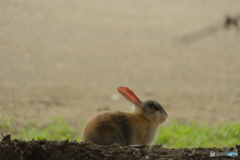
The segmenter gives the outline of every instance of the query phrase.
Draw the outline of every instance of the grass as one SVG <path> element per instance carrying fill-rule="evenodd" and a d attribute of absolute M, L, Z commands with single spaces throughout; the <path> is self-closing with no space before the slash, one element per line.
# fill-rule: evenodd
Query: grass
<path fill-rule="evenodd" d="M 50 117 L 48 121 L 43 126 L 39 126 L 36 122 L 32 121 L 29 121 L 23 124 L 18 123 L 18 121 L 14 118 L 9 119 L 7 120 L 4 115 L 0 115 L 0 131 L 6 133 L 4 134 L 11 133 L 12 140 L 13 139 L 19 139 L 27 141 L 29 141 L 33 139 L 37 139 L 58 140 L 64 140 L 69 139 L 70 141 L 73 140 L 81 141 L 81 129 L 83 128 L 84 122 L 83 120 L 78 123 L 78 129 L 74 129 L 66 122 L 64 120 L 61 116 L 56 116 Z"/>
<path fill-rule="evenodd" d="M 154 143 L 155 144 L 162 144 L 166 147 L 171 148 L 180 148 L 203 147 L 232 147 L 240 143 L 240 124 L 228 123 L 224 122 L 213 127 L 212 127 L 207 123 L 200 125 L 195 120 L 191 125 L 181 124 L 174 120 L 171 125 L 159 127 L 159 133 Z M 0 131 L 4 133 L 11 133 L 12 139 L 19 139 L 27 141 L 34 139 L 60 140 L 67 140 L 65 139 L 81 141 L 81 137 L 80 134 L 85 122 L 83 120 L 79 121 L 78 125 L 75 129 L 66 122 L 62 117 L 58 116 L 51 117 L 43 126 L 39 126 L 36 122 L 31 121 L 21 124 L 15 118 L 7 119 L 4 115 L 0 115 Z"/>
<path fill-rule="evenodd" d="M 166 144 L 163 146 L 173 148 L 181 148 L 204 147 L 206 148 L 211 147 L 232 147 L 236 145 L 236 144 L 240 144 L 240 124 L 235 124 L 231 123 L 223 122 L 212 127 L 207 123 L 202 124 L 204 125 L 199 125 L 197 121 L 192 122 L 192 124 L 188 125 L 184 124 L 180 124 L 176 121 L 173 121 L 171 125 L 159 127 L 159 133 L 156 139 L 154 144 Z"/>

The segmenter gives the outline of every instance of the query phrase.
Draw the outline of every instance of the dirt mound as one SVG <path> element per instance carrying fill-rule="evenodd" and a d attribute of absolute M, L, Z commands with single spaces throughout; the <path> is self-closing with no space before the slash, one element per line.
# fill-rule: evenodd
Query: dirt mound
<path fill-rule="evenodd" d="M 116 144 L 109 146 L 100 146 L 92 144 L 82 142 L 78 143 L 76 141 L 70 142 L 68 140 L 62 141 L 33 140 L 28 142 L 15 139 L 16 140 L 10 140 L 11 136 L 9 135 L 3 137 L 2 141 L 0 143 L 0 159 L 3 160 L 46 160 L 50 159 L 61 160 L 100 159 L 151 159 L 202 159 L 210 159 L 210 151 L 219 152 L 233 152 L 235 147 L 227 148 L 193 148 L 171 149 L 163 148 L 162 145 L 147 146 L 143 145 L 137 145 L 125 146 L 120 144 Z M 234 157 L 224 156 L 211 158 L 214 159 L 240 159 L 240 145 L 235 145 L 238 152 L 238 156 Z"/>

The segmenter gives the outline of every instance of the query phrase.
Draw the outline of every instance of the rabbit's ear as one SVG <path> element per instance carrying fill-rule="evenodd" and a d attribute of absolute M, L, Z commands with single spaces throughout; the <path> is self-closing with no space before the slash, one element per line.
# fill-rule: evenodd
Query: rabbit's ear
<path fill-rule="evenodd" d="M 136 96 L 132 90 L 126 87 L 119 87 L 118 90 L 118 92 L 122 94 L 128 101 L 138 106 L 142 103 L 140 99 Z"/>

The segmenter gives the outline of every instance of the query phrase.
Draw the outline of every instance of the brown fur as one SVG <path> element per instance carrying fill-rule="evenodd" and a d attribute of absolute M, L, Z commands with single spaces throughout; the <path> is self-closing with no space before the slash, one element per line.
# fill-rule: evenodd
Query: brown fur
<path fill-rule="evenodd" d="M 140 144 L 150 145 L 154 140 L 156 136 L 158 129 L 158 125 L 164 122 L 167 118 L 167 114 L 160 104 L 154 101 L 141 101 L 138 97 L 134 97 L 134 100 L 140 100 L 132 102 L 131 98 L 127 97 L 127 99 L 135 105 L 135 109 L 134 109 L 133 113 L 124 112 L 120 111 L 109 111 L 100 113 L 91 118 L 86 124 L 83 130 L 82 140 L 101 145 L 108 145 L 116 143 L 120 143 L 125 145 Z M 159 106 L 159 110 L 155 110 L 153 106 Z M 124 88 L 125 90 L 129 91 L 129 88 Z M 132 94 L 131 96 L 136 96 L 131 93 L 134 92 L 127 92 Z M 126 97 L 126 94 L 119 92 L 122 94 Z"/>
<path fill-rule="evenodd" d="M 154 139 L 156 133 L 158 129 L 158 124 L 152 122 L 148 120 L 141 115 L 139 115 L 131 113 L 116 111 L 111 111 L 113 112 L 104 112 L 97 115 L 88 121 L 84 129 L 85 132 L 83 132 L 82 139 L 83 141 L 87 141 L 98 144 L 103 145 L 109 145 L 115 143 L 121 143 L 126 145 L 137 144 L 143 144 L 150 145 Z M 118 135 L 114 136 L 114 132 L 121 132 L 118 127 L 121 127 L 121 125 L 129 125 L 130 129 L 129 133 L 125 133 L 130 137 L 126 139 L 128 140 L 122 140 L 124 139 L 120 136 L 122 135 L 116 136 Z M 123 119 L 124 115 L 129 120 L 128 124 L 125 124 Z M 106 125 L 105 130 L 103 130 L 104 126 L 101 130 L 101 125 Z"/>

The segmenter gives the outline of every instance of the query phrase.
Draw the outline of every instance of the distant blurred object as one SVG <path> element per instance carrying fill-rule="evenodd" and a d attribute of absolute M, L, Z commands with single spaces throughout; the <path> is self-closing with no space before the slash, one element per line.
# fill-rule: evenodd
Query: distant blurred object
<path fill-rule="evenodd" d="M 103 106 L 105 107 L 97 108 L 98 113 L 99 112 L 104 111 L 106 111 L 110 110 L 108 106 Z"/>
<path fill-rule="evenodd" d="M 240 14 L 234 17 L 228 16 L 226 17 L 224 27 L 227 28 L 231 26 L 236 27 L 238 30 L 239 28 Z"/>
<path fill-rule="evenodd" d="M 121 95 L 117 94 L 112 94 L 110 98 L 112 99 L 110 100 L 116 100 L 120 99 Z"/>
<path fill-rule="evenodd" d="M 212 35 L 223 29 L 228 29 L 226 28 L 234 27 L 238 30 L 239 28 L 240 14 L 239 14 L 235 16 L 226 16 L 225 20 L 219 24 L 213 25 L 205 28 L 199 31 L 194 32 L 184 36 L 178 37 L 177 41 L 178 40 L 180 42 L 187 43 L 197 41 L 207 37 L 208 36 Z"/>

